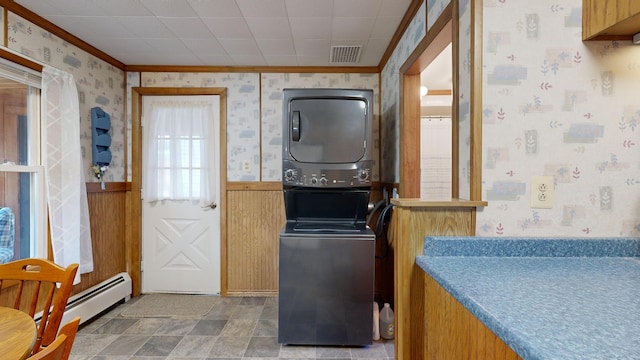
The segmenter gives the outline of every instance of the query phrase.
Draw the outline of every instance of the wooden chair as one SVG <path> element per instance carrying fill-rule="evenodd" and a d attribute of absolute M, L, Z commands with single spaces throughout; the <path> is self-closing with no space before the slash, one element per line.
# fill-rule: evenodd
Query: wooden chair
<path fill-rule="evenodd" d="M 63 360 L 67 360 L 69 359 L 73 344 L 81 321 L 80 317 L 76 317 L 61 327 L 57 337 L 61 337 L 62 335 L 66 336 L 67 340 L 65 344 L 63 353 L 61 359 Z"/>
<path fill-rule="evenodd" d="M 25 312 L 34 318 L 39 311 L 43 312 L 37 330 L 37 336 L 32 355 L 49 346 L 55 341 L 72 287 L 74 278 L 78 268 L 78 264 L 72 264 L 65 268 L 45 259 L 30 258 L 14 261 L 0 265 L 0 305 L 8 306 Z M 4 304 L 3 300 L 7 298 L 14 303 Z M 50 311 L 43 311 L 43 309 L 50 309 Z M 8 298 L 5 293 L 9 294 Z"/>
<path fill-rule="evenodd" d="M 59 336 L 48 346 L 26 360 L 63 360 L 63 354 L 65 350 L 66 344 L 69 342 L 65 334 Z"/>

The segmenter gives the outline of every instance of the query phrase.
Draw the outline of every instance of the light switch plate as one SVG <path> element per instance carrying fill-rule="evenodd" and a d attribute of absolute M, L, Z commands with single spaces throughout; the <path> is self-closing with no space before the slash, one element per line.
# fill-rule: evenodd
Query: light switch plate
<path fill-rule="evenodd" d="M 554 199 L 554 180 L 553 176 L 533 176 L 531 179 L 531 208 L 544 208 L 549 209 L 553 207 Z"/>

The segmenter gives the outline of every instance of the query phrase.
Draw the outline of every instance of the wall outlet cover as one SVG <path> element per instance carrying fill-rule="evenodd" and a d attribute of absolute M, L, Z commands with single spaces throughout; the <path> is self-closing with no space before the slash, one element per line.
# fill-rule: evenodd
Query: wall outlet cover
<path fill-rule="evenodd" d="M 554 180 L 553 176 L 533 176 L 531 179 L 531 208 L 544 208 L 549 209 L 553 207 L 554 199 Z"/>

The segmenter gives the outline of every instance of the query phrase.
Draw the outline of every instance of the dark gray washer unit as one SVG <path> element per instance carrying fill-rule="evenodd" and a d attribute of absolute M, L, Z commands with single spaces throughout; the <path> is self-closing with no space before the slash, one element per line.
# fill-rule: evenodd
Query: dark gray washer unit
<path fill-rule="evenodd" d="M 280 232 L 279 251 L 279 295 L 278 342 L 283 344 L 360 346 L 371 344 L 373 335 L 373 303 L 375 234 L 366 224 L 366 213 L 370 194 L 372 158 L 372 116 L 373 94 L 372 90 L 346 89 L 284 89 L 283 94 L 283 193 L 287 224 Z"/>

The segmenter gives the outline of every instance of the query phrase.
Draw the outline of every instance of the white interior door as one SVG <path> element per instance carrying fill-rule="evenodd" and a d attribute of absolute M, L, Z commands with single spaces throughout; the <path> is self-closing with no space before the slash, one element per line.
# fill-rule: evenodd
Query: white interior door
<path fill-rule="evenodd" d="M 219 293 L 221 284 L 220 244 L 220 209 L 216 206 L 203 206 L 200 201 L 186 200 L 165 200 L 150 202 L 144 199 L 145 190 L 143 187 L 142 212 L 142 293 L 161 292 L 201 294 L 210 294 Z M 208 139 L 214 139 L 208 148 L 209 169 L 214 202 L 220 198 L 219 156 L 220 142 L 220 97 L 216 95 L 199 96 L 213 99 L 213 123 L 208 125 L 209 133 Z M 197 96 L 143 96 L 143 184 L 145 184 L 146 150 L 149 145 L 149 123 L 154 121 L 150 107 L 153 100 L 172 101 L 187 98 L 193 100 Z"/>

